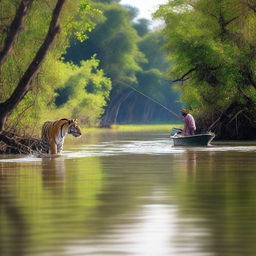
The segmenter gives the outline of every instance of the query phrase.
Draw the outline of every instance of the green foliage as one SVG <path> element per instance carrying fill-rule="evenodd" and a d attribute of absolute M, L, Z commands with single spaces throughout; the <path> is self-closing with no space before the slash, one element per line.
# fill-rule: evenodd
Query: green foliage
<path fill-rule="evenodd" d="M 133 82 L 136 80 L 135 73 L 140 69 L 138 62 L 142 61 L 142 55 L 138 49 L 136 44 L 139 39 L 135 30 L 131 24 L 129 12 L 117 4 L 111 3 L 113 4 L 101 4 L 96 6 L 101 9 L 104 15 L 104 19 L 98 20 L 96 28 L 90 33 L 90 37 L 87 41 L 82 43 L 75 40 L 71 41 L 71 46 L 67 52 L 66 59 L 77 64 L 81 61 L 89 58 L 95 54 L 101 61 L 100 65 L 109 77 L 114 81 L 120 80 L 128 82 Z"/>
<path fill-rule="evenodd" d="M 122 0 L 94 0 L 94 2 L 108 3 L 113 3 L 111 2 L 117 3 L 121 1 Z"/>
<path fill-rule="evenodd" d="M 133 20 L 137 17 L 139 13 L 139 9 L 130 5 L 122 5 L 122 7 L 126 9 L 128 12 L 130 19 L 131 20 Z"/>
<path fill-rule="evenodd" d="M 166 56 L 163 48 L 165 41 L 162 35 L 159 31 L 156 31 L 152 32 L 148 31 L 138 44 L 139 48 L 143 53 L 145 56 L 147 60 L 148 61 L 141 64 L 141 65 L 144 70 L 154 69 L 158 69 L 159 70 L 163 73 L 167 71 L 170 65 L 170 64 Z"/>
<path fill-rule="evenodd" d="M 94 8 L 90 5 L 88 1 L 83 0 L 79 6 L 79 10 L 71 21 L 67 24 L 68 32 L 68 36 L 74 35 L 78 40 L 82 42 L 87 39 L 88 39 L 88 37 L 87 33 L 93 31 L 91 30 L 95 27 L 95 23 L 92 21 L 95 19 L 100 15 L 101 15 L 101 11 L 98 9 Z"/>
<path fill-rule="evenodd" d="M 150 21 L 146 19 L 140 19 L 136 21 L 133 26 L 136 30 L 139 36 L 142 37 L 146 35 L 149 31 L 149 29 Z"/>
<path fill-rule="evenodd" d="M 103 108 L 106 104 L 106 100 L 108 99 L 111 87 L 111 83 L 109 79 L 105 77 L 103 71 L 98 69 L 99 60 L 94 59 L 87 61 L 83 61 L 79 67 L 74 65 L 70 65 L 68 80 L 65 82 L 63 86 L 57 89 L 58 96 L 57 96 L 55 101 L 58 108 L 54 111 L 56 116 L 56 113 L 65 113 L 69 116 L 73 118 L 79 116 L 80 121 L 90 125 L 94 124 L 97 119 L 103 112 Z"/>
<path fill-rule="evenodd" d="M 64 62 L 62 56 L 69 45 L 69 39 L 72 35 L 81 41 L 87 38 L 87 33 L 93 29 L 95 24 L 94 20 L 99 18 L 102 12 L 91 6 L 90 1 L 73 0 L 66 2 L 60 21 L 61 28 L 61 32 L 57 37 L 52 48 L 48 54 L 46 59 L 36 77 L 32 82 L 33 86 L 24 99 L 13 112 L 8 121 L 8 125 L 25 128 L 30 128 L 37 124 L 49 119 L 68 117 L 73 117 L 80 118 L 82 106 L 91 110 L 90 123 L 96 122 L 102 112 L 111 87 L 109 80 L 104 77 L 103 71 L 98 70 L 98 62 L 94 59 L 88 61 L 83 63 L 79 67 L 69 63 Z M 0 88 L 1 86 L 0 102 L 5 101 L 10 95 L 31 62 L 42 43 L 47 32 L 53 9 L 57 0 L 51 0 L 49 1 L 34 1 L 30 12 L 26 20 L 24 28 L 19 35 L 8 59 L 1 67 Z M 56 108 L 55 103 L 56 91 L 66 86 L 67 81 L 70 81 L 80 74 L 81 78 L 80 84 L 71 88 L 72 96 L 68 95 L 68 100 L 75 96 L 78 90 L 82 94 L 81 86 L 86 87 L 87 81 L 92 81 L 93 93 L 88 93 L 88 100 L 82 104 L 82 96 L 77 101 L 73 101 L 69 108 L 62 107 L 61 109 Z M 0 4 L 0 14 L 3 19 L 1 24 L 2 32 L 0 36 L 2 46 L 6 35 L 5 30 L 9 25 L 15 14 L 18 4 L 13 1 L 3 0 Z M 86 120 L 85 115 L 82 115 L 82 120 Z"/>
<path fill-rule="evenodd" d="M 134 94 L 125 101 L 130 92 L 124 84 L 131 85 L 142 91 L 153 98 L 161 100 L 163 104 L 175 106 L 176 110 L 179 106 L 177 103 L 177 93 L 171 92 L 169 84 L 163 76 L 169 65 L 168 61 L 165 57 L 162 48 L 164 41 L 163 36 L 157 31 L 151 32 L 149 29 L 149 21 L 143 19 L 133 22 L 136 14 L 135 10 L 130 6 L 123 6 L 113 3 L 99 3 L 94 5 L 103 12 L 104 17 L 100 17 L 95 28 L 90 34 L 89 39 L 85 42 L 80 42 L 76 39 L 72 39 L 71 46 L 67 51 L 65 59 L 79 65 L 80 61 L 91 58 L 95 53 L 100 62 L 100 66 L 105 72 L 107 76 L 111 78 L 113 85 L 107 111 L 113 112 L 112 116 L 118 116 L 117 122 L 129 122 L 138 121 L 143 114 L 145 123 L 150 119 L 157 120 L 162 116 L 168 121 L 170 117 L 167 112 L 167 117 L 161 112 L 166 112 L 158 109 L 155 103 L 149 103 L 147 98 Z M 112 110 L 119 107 L 120 103 L 120 115 Z M 150 113 L 145 116 L 143 112 Z"/>
<path fill-rule="evenodd" d="M 256 95 L 255 76 L 255 64 L 256 56 L 254 52 L 256 40 L 255 33 L 256 20 L 255 11 L 246 1 L 240 0 L 222 0 L 218 1 L 204 0 L 195 1 L 187 0 L 177 0 L 161 6 L 155 16 L 164 18 L 166 25 L 163 31 L 166 39 L 166 49 L 173 64 L 170 69 L 169 75 L 174 78 L 180 78 L 185 81 L 178 86 L 182 93 L 182 101 L 186 104 L 188 108 L 199 109 L 210 112 L 222 111 L 233 102 L 244 102 L 246 105 L 249 96 L 254 101 Z"/>

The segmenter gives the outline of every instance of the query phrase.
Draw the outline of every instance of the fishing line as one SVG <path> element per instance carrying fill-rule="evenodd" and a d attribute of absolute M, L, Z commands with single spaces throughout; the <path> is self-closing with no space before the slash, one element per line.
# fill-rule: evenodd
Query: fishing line
<path fill-rule="evenodd" d="M 147 98 L 155 103 L 159 105 L 170 113 L 177 117 L 179 119 L 181 119 L 181 117 L 173 111 L 168 108 L 159 102 L 147 95 L 138 90 L 132 86 L 126 83 L 121 81 L 118 81 L 116 82 L 124 85 L 127 87 L 128 87 L 133 90 Z"/>

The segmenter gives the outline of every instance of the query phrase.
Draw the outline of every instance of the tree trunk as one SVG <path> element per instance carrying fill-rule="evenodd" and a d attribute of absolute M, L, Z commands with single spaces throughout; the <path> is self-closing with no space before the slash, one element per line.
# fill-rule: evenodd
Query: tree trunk
<path fill-rule="evenodd" d="M 119 110 L 119 104 L 121 104 L 127 97 L 127 93 L 129 97 L 130 89 L 125 89 L 125 90 L 114 96 L 110 97 L 110 104 L 108 105 L 106 110 L 104 114 L 101 119 L 100 123 L 101 127 L 110 127 L 114 122 Z"/>
<path fill-rule="evenodd" d="M 132 91 L 128 92 L 130 93 L 126 93 L 128 94 L 124 96 L 117 105 L 117 107 L 114 120 L 114 124 L 117 123 L 118 114 L 119 114 L 120 107 L 122 104 L 123 103 L 124 103 L 129 96 L 134 92 Z"/>
<path fill-rule="evenodd" d="M 2 65 L 8 56 L 12 48 L 16 38 L 23 27 L 23 25 L 25 18 L 29 12 L 31 6 L 33 2 L 33 0 L 22 0 L 18 8 L 15 16 L 10 26 L 5 40 L 4 45 L 0 52 L 0 65 Z"/>
<path fill-rule="evenodd" d="M 1 132 L 4 128 L 5 122 L 6 122 L 7 116 L 4 112 L 5 111 L 1 111 L 0 109 L 0 130 Z"/>
<path fill-rule="evenodd" d="M 42 64 L 57 34 L 60 32 L 59 19 L 63 6 L 66 0 L 58 0 L 54 10 L 48 32 L 43 43 L 39 49 L 35 57 L 22 77 L 19 82 L 17 86 L 10 97 L 4 102 L 0 104 L 0 132 L 4 129 L 5 122 L 7 117 L 11 112 L 19 103 L 24 97 L 31 87 L 32 81 L 38 70 Z"/>

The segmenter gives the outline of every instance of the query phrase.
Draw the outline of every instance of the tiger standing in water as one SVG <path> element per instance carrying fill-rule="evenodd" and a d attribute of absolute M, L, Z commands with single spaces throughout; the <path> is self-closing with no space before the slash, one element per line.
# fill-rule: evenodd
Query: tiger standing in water
<path fill-rule="evenodd" d="M 77 119 L 73 119 L 71 120 L 63 118 L 63 119 L 58 120 L 54 121 L 46 121 L 43 125 L 42 127 L 41 140 L 42 147 L 44 152 L 46 152 L 50 154 L 57 154 L 61 152 L 63 147 L 64 141 L 64 139 L 67 134 L 71 134 L 75 137 L 79 137 L 82 135 L 81 132 L 79 125 L 78 127 Z"/>

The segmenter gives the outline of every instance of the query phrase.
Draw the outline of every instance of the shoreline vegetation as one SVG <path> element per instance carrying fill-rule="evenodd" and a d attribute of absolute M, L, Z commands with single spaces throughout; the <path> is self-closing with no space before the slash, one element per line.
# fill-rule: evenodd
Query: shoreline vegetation
<path fill-rule="evenodd" d="M 17 133 L 17 131 L 13 131 L 9 130 L 11 131 L 1 131 L 0 134 L 0 154 L 40 154 L 41 151 L 42 153 L 41 140 L 37 137 L 33 137 L 29 135 L 25 134 Z"/>
<path fill-rule="evenodd" d="M 56 120 L 63 117 L 78 118 L 82 126 L 92 127 L 98 124 L 102 127 L 110 127 L 109 131 L 131 132 L 142 131 L 170 131 L 172 126 L 159 124 L 143 125 L 113 125 L 120 123 L 179 122 L 177 117 L 172 119 L 167 111 L 163 111 L 163 107 L 177 113 L 182 106 L 191 112 L 196 120 L 197 132 L 213 131 L 218 140 L 256 140 L 256 78 L 255 65 L 256 61 L 255 46 L 256 4 L 245 1 L 238 1 L 236 6 L 232 1 L 197 0 L 191 6 L 191 0 L 170 1 L 160 6 L 153 16 L 164 20 L 165 25 L 157 30 L 151 31 L 148 20 L 140 19 L 135 22 L 136 10 L 131 7 L 123 6 L 120 0 L 79 1 L 54 0 L 50 9 L 46 1 L 19 0 L 14 4 L 8 0 L 1 0 L 0 14 L 3 18 L 0 49 L 1 88 L 0 105 L 0 151 L 9 153 L 30 151 L 31 145 L 40 144 L 40 140 L 33 135 L 32 126 L 36 132 L 42 123 L 48 120 Z M 98 132 L 103 130 L 89 127 L 88 131 Z M 5 128 L 15 126 L 15 131 Z"/>
<path fill-rule="evenodd" d="M 168 73 L 173 79 L 172 81 L 180 92 L 180 100 L 193 115 L 197 121 L 197 130 L 210 130 L 217 134 L 217 138 L 223 140 L 256 140 L 256 117 L 255 113 L 256 99 L 256 80 L 255 63 L 256 59 L 255 48 L 256 41 L 255 32 L 256 18 L 255 14 L 256 8 L 256 1 L 237 1 L 223 0 L 219 1 L 205 0 L 192 1 L 188 0 L 181 0 L 177 1 L 170 1 L 159 8 L 154 16 L 165 20 L 165 25 L 162 31 L 166 38 L 165 50 L 172 64 Z"/>
<path fill-rule="evenodd" d="M 82 125 L 82 130 L 84 130 L 87 132 L 94 132 L 99 133 L 103 131 L 116 132 L 140 132 L 146 131 L 144 132 L 160 131 L 158 132 L 164 131 L 169 131 L 173 128 L 178 127 L 176 128 L 180 128 L 184 125 L 176 123 L 178 124 L 169 123 L 171 124 L 115 124 L 113 125 L 109 128 L 88 127 L 84 126 L 84 128 Z"/>
<path fill-rule="evenodd" d="M 40 140 L 40 136 L 30 136 L 28 131 L 28 134 L 23 133 L 19 133 L 16 131 L 2 131 L 0 134 L 0 155 L 9 154 L 31 154 L 41 156 L 46 155 L 42 151 Z M 118 133 L 133 133 L 144 132 L 148 133 L 153 132 L 162 132 L 167 134 L 174 128 L 182 128 L 184 124 L 178 123 L 166 123 L 164 124 L 117 124 L 113 125 L 109 128 L 92 127 L 84 126 L 81 127 L 82 132 L 84 137 L 89 134 Z M 244 145 L 245 141 L 246 141 L 246 144 L 255 145 L 256 141 L 252 140 L 248 141 L 248 140 L 215 140 L 213 144 L 221 146 L 222 145 L 234 145 L 234 143 L 237 145 Z M 69 138 L 67 138 L 68 143 Z"/>
<path fill-rule="evenodd" d="M 169 79 L 165 76 L 170 64 L 162 48 L 165 41 L 160 31 L 152 31 L 148 20 L 139 20 L 135 22 L 136 12 L 133 8 L 129 8 L 114 0 L 105 1 L 57 0 L 52 1 L 50 9 L 46 1 L 36 1 L 18 0 L 15 4 L 8 0 L 2 0 L 0 6 L 0 16 L 5 17 L 2 21 L 1 27 L 5 28 L 0 35 L 0 63 L 1 73 L 0 86 L 1 90 L 0 103 L 0 131 L 12 127 L 22 130 L 34 126 L 36 130 L 38 125 L 48 120 L 56 120 L 63 117 L 78 118 L 83 125 L 94 126 L 100 121 L 102 127 L 107 127 L 115 123 L 128 123 L 169 122 L 177 120 L 154 102 L 160 102 L 168 108 L 177 112 L 180 107 L 178 100 L 178 92 L 170 89 L 171 85 Z"/>
<path fill-rule="evenodd" d="M 39 136 L 30 136 L 27 134 L 23 134 L 19 132 L 15 131 L 2 131 L 0 134 L 0 154 L 41 154 L 42 150 Z M 176 127 L 178 128 L 183 126 L 180 124 L 124 124 L 120 125 L 116 124 L 111 126 L 111 128 L 107 128 L 89 127 L 83 126 L 82 128 L 83 134 L 90 133 L 100 133 L 109 132 L 113 133 L 118 132 L 125 132 L 123 133 L 130 132 L 169 132 L 172 128 Z"/>

